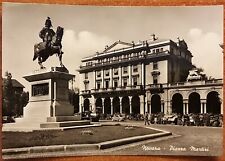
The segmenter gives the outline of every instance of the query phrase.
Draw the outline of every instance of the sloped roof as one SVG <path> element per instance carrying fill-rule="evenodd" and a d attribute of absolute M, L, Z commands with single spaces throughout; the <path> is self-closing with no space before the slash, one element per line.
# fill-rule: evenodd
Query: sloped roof
<path fill-rule="evenodd" d="M 118 41 L 115 42 L 104 50 L 103 53 L 108 51 L 113 48 L 117 45 L 119 44 L 123 45 L 127 47 L 131 47 L 134 45 L 131 43 L 129 43 L 118 40 Z"/>
<path fill-rule="evenodd" d="M 134 45 L 131 43 L 124 42 L 120 40 L 117 41 L 113 43 L 113 44 L 109 46 L 107 45 L 105 49 L 101 52 L 97 52 L 94 54 L 84 57 L 82 58 L 85 59 L 92 58 L 93 57 L 101 54 L 109 51 L 116 46 L 120 44 L 126 46 L 126 47 L 130 47 Z"/>
<path fill-rule="evenodd" d="M 12 86 L 15 88 L 25 88 L 20 82 L 15 79 L 12 79 Z M 7 78 L 3 78 L 3 85 L 5 83 L 6 79 Z"/>

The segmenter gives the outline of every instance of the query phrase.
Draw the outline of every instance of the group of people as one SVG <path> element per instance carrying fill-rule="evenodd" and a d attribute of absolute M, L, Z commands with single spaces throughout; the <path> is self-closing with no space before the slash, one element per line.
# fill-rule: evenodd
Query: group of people
<path fill-rule="evenodd" d="M 144 115 L 144 124 L 146 125 L 150 125 L 151 123 L 152 118 L 153 120 L 152 116 L 153 117 L 150 113 L 146 112 Z M 158 119 L 156 117 L 153 119 Z M 157 120 L 154 120 L 155 123 Z"/>
<path fill-rule="evenodd" d="M 194 114 L 193 113 L 187 114 L 178 114 L 174 113 L 169 115 L 168 114 L 166 115 L 162 113 L 155 114 L 151 114 L 147 112 L 143 115 L 144 123 L 144 125 L 157 124 L 170 124 L 181 125 L 186 126 L 184 125 L 191 126 L 205 126 L 222 127 L 223 125 L 223 115 L 221 114 L 212 114 L 208 113 L 200 114 L 202 113 Z"/>

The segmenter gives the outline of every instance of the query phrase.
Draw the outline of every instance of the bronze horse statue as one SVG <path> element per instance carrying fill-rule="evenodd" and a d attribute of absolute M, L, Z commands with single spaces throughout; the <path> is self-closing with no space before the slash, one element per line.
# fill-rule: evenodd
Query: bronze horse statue
<path fill-rule="evenodd" d="M 37 59 L 38 57 L 38 64 L 40 65 L 41 69 L 44 68 L 46 68 L 41 64 L 44 62 L 48 59 L 48 57 L 53 55 L 55 54 L 59 57 L 60 65 L 61 67 L 65 67 L 64 66 L 62 62 L 62 55 L 63 53 L 61 49 L 62 49 L 62 45 L 61 43 L 63 35 L 64 29 L 62 27 L 58 26 L 56 32 L 56 34 L 52 37 L 51 41 L 40 42 L 40 43 L 34 45 L 34 54 L 33 61 Z M 48 31 L 45 36 L 48 37 Z"/>

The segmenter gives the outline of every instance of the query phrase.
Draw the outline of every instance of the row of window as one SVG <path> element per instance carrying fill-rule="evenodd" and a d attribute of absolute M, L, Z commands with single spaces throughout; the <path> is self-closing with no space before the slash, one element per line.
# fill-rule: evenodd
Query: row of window
<path fill-rule="evenodd" d="M 123 72 L 123 74 L 127 74 L 128 72 L 128 66 L 126 66 L 122 68 Z M 158 62 L 153 62 L 153 70 L 159 69 L 158 68 Z M 120 74 L 119 73 L 119 69 L 118 68 L 114 68 L 113 70 L 113 74 L 116 75 Z M 138 65 L 131 66 L 133 67 L 133 72 L 136 73 L 138 72 Z M 106 77 L 109 76 L 110 73 L 109 68 L 108 70 L 104 70 L 106 71 L 104 72 Z M 97 77 L 101 77 L 102 73 L 101 71 L 97 71 L 96 73 Z M 88 79 L 88 73 L 85 73 L 85 79 Z"/>
<path fill-rule="evenodd" d="M 138 84 L 138 77 L 136 76 L 137 77 L 133 77 L 132 80 L 132 86 L 137 86 Z M 117 88 L 119 83 L 119 79 L 114 79 L 113 82 L 113 88 Z M 128 78 L 123 78 L 123 80 L 122 81 L 124 89 L 126 86 L 127 88 L 128 82 Z M 104 88 L 107 89 L 109 88 L 109 85 L 110 81 L 109 80 L 105 80 L 104 83 Z M 96 89 L 100 89 L 101 87 L 102 82 L 101 81 L 97 81 L 96 84 Z"/>
<path fill-rule="evenodd" d="M 163 48 L 156 48 L 158 49 L 153 49 L 152 52 L 153 53 L 163 52 Z"/>
<path fill-rule="evenodd" d="M 132 78 L 132 86 L 134 87 L 138 85 L 139 81 L 139 77 L 137 76 L 136 76 Z M 128 86 L 128 78 L 123 78 L 122 83 L 122 87 L 125 88 Z M 119 79 L 113 79 L 113 88 L 117 88 L 119 84 Z M 104 88 L 106 89 L 108 89 L 110 86 L 110 82 L 111 84 L 110 80 L 105 80 L 104 82 Z M 97 81 L 96 84 L 96 89 L 100 89 L 103 88 L 102 86 L 102 82 L 101 81 Z M 154 76 L 153 79 L 153 83 L 156 84 L 158 83 L 158 77 Z M 89 88 L 89 83 L 85 83 L 84 86 L 85 84 L 85 90 L 88 90 Z"/>
<path fill-rule="evenodd" d="M 122 68 L 123 74 L 127 74 L 128 72 L 128 67 L 126 66 Z M 116 75 L 120 74 L 119 73 L 119 69 L 118 68 L 114 68 L 113 70 L 113 74 Z M 134 73 L 138 72 L 138 66 L 136 65 L 133 66 L 133 71 Z M 102 72 L 101 71 L 97 71 L 96 75 L 98 76 L 96 77 L 101 77 Z M 110 71 L 108 70 L 110 69 L 106 70 L 105 71 L 105 76 L 109 76 Z"/>

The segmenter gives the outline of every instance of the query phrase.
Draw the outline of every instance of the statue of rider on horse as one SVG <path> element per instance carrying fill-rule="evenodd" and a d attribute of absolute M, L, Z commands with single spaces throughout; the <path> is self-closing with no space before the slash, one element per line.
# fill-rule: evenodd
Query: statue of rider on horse
<path fill-rule="evenodd" d="M 62 55 L 63 53 L 61 49 L 62 49 L 62 45 L 61 43 L 64 29 L 62 27 L 58 26 L 56 32 L 56 34 L 52 28 L 51 30 L 52 24 L 50 17 L 47 17 L 46 22 L 45 20 L 45 25 L 42 29 L 39 34 L 39 37 L 44 41 L 34 45 L 34 54 L 33 61 L 37 59 L 35 58 L 38 58 L 38 62 L 41 68 L 43 68 L 45 67 L 41 64 L 44 62 L 49 58 L 47 57 L 54 55 L 52 54 L 56 54 L 59 58 L 61 68 L 65 66 L 62 63 Z"/>

